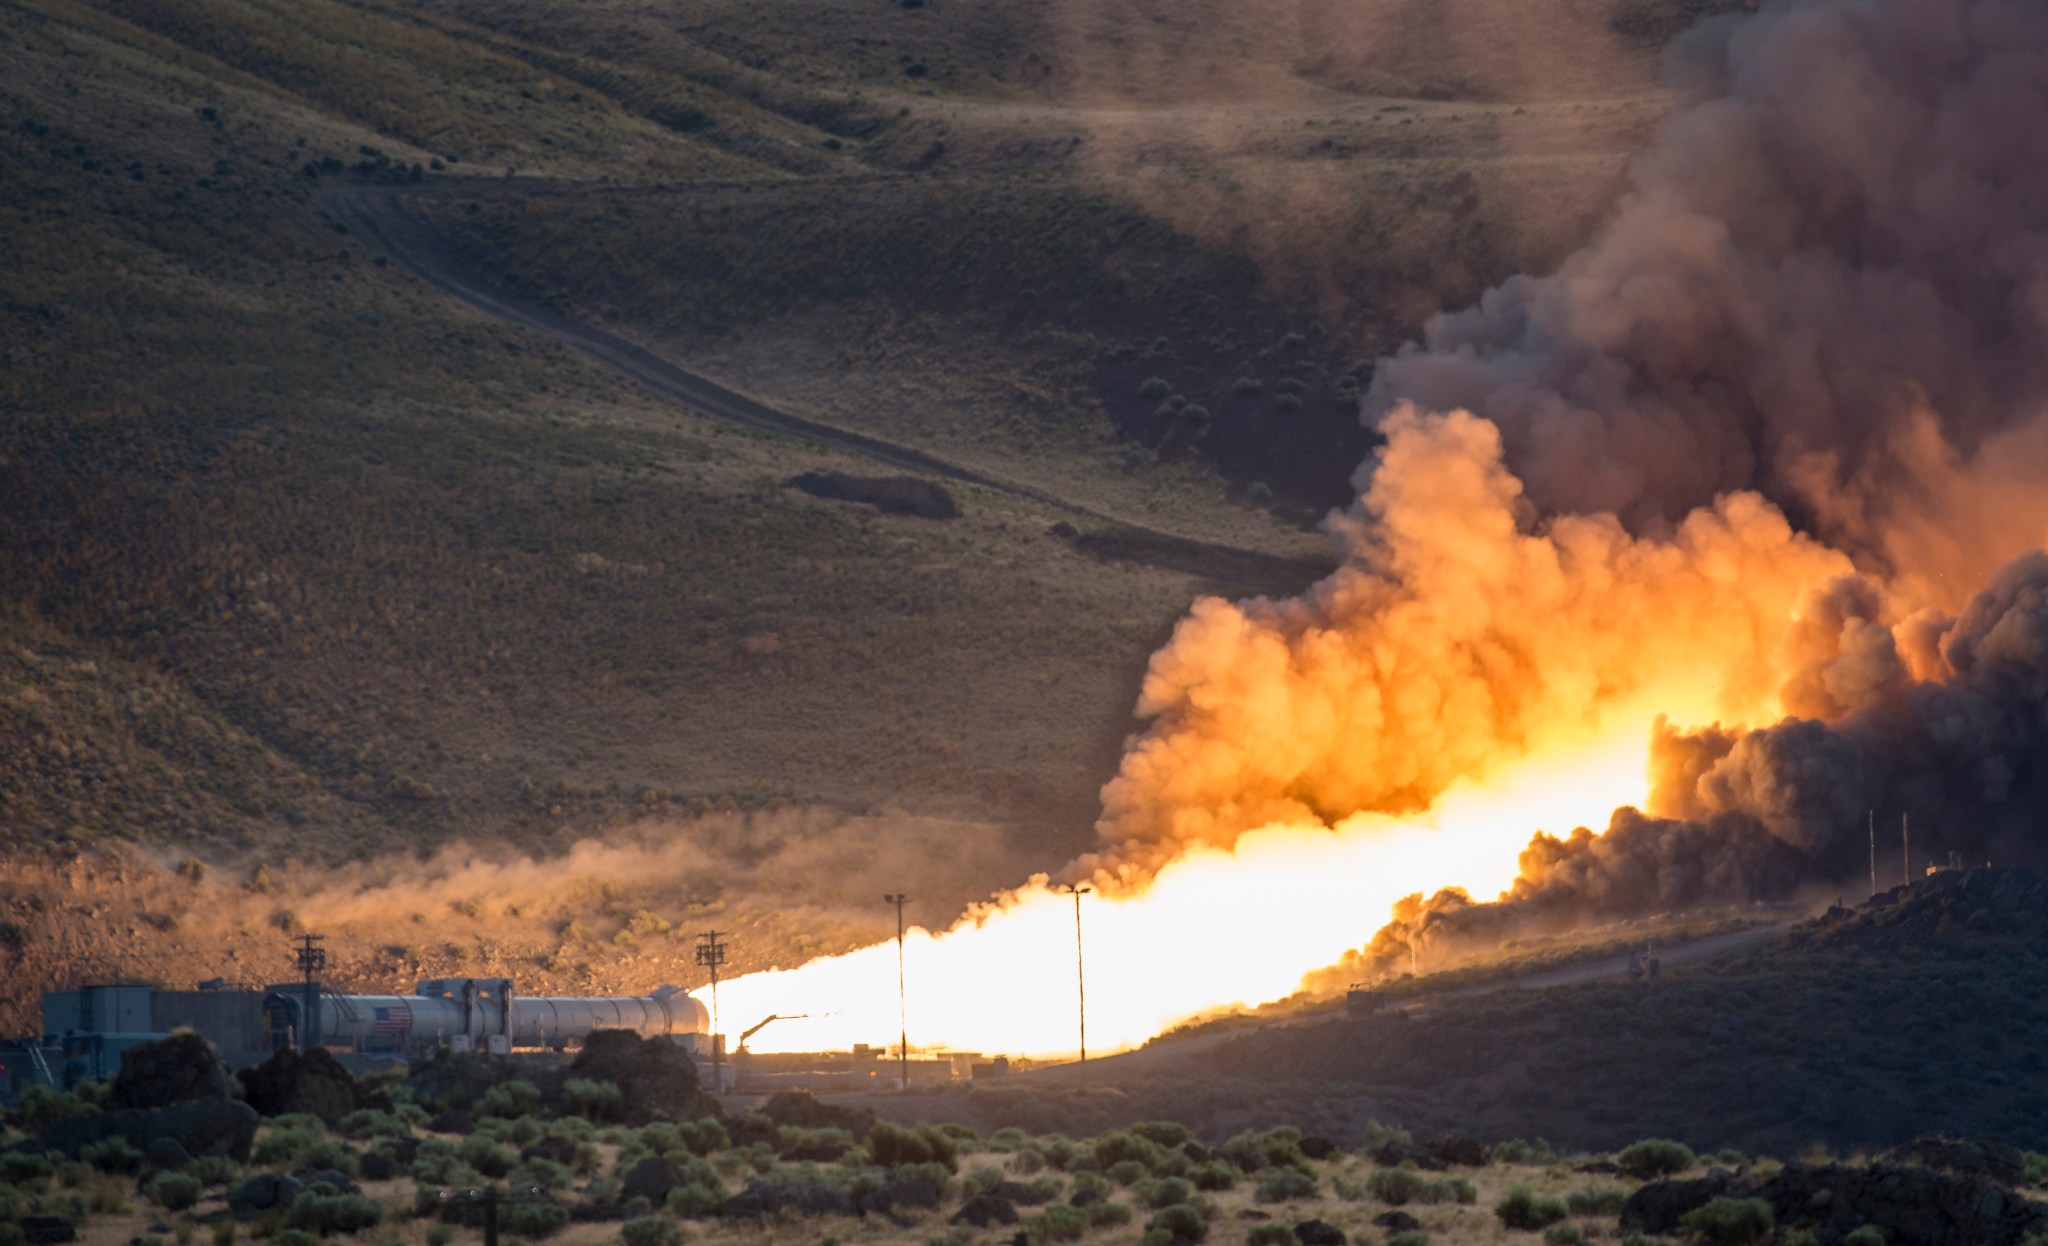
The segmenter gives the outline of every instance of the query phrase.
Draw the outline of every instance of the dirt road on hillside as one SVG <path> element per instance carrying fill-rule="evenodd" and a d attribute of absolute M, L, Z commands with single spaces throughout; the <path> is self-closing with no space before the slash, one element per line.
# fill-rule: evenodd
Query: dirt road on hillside
<path fill-rule="evenodd" d="M 1098 530 L 1073 536 L 1077 548 L 1104 559 L 1141 563 L 1202 578 L 1227 591 L 1293 594 L 1333 570 L 1333 562 L 1293 558 L 1182 537 L 1125 521 L 1026 484 L 985 474 L 906 446 L 777 410 L 685 369 L 643 347 L 510 292 L 463 260 L 424 216 L 406 208 L 409 196 L 532 193 L 531 189 L 496 181 L 450 180 L 403 187 L 345 186 L 323 190 L 318 201 L 360 239 L 432 286 L 474 310 L 548 336 L 596 363 L 704 417 L 837 449 L 893 469 L 989 489 L 1042 504 L 1099 525 Z"/>

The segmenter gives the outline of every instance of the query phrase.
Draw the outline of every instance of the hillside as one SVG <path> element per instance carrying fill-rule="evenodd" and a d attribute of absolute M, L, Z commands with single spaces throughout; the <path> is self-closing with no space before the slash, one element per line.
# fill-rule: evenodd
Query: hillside
<path fill-rule="evenodd" d="M 686 974 L 683 944 L 659 936 L 637 965 L 612 941 L 641 912 L 674 926 L 708 910 L 741 914 L 758 937 L 735 947 L 736 969 L 802 956 L 881 931 L 816 874 L 731 868 L 819 839 L 945 845 L 957 869 L 923 887 L 912 919 L 929 923 L 1086 847 L 1146 658 L 1196 594 L 1286 591 L 1312 580 L 1328 551 L 1313 526 L 1371 445 L 1353 410 L 1372 361 L 1432 311 L 1576 243 L 1603 210 L 1626 158 L 1664 106 L 1649 77 L 1658 38 L 1621 7 L 1570 7 L 1606 66 L 1566 90 L 1487 72 L 1454 89 L 1400 57 L 1428 43 L 1428 16 L 1394 5 L 1363 44 L 1396 59 L 1355 72 L 1298 63 L 1312 28 L 1141 6 L 715 4 L 678 24 L 644 3 L 10 0 L 0 14 L 0 508 L 0 823 L 9 857 L 0 918 L 39 936 L 15 961 L 0 1031 L 27 1028 L 29 993 L 57 976 L 215 977 L 231 949 L 261 982 L 286 926 L 330 920 L 350 983 L 463 968 L 567 986 Z M 477 288 L 568 318 L 782 411 L 958 465 L 955 520 L 897 515 L 787 487 L 804 471 L 879 472 L 861 450 L 736 427 L 629 379 L 555 335 L 454 298 L 349 224 L 343 194 L 386 195 Z M 487 919 L 400 895 L 438 870 L 552 859 L 587 841 L 625 847 L 583 875 L 607 900 L 494 898 Z M 693 864 L 688 891 L 644 892 L 635 854 L 669 851 Z M 1197 86 L 1163 71 L 1228 53 L 1237 70 Z M 350 910 L 325 885 L 337 876 L 384 880 Z M 189 857 L 206 877 L 196 894 L 172 871 Z"/>
<path fill-rule="evenodd" d="M 1562 1149 L 1611 1150 L 1648 1135 L 1790 1157 L 1815 1143 L 1846 1152 L 1896 1146 L 1928 1133 L 1994 1140 L 2033 1150 L 2047 1145 L 2048 1064 L 2026 1037 L 2048 1022 L 2041 934 L 2048 926 L 2048 881 L 2021 869 L 1948 871 L 1792 928 L 1768 946 L 1705 966 L 1669 971 L 1653 981 L 1612 979 L 1534 990 L 1446 993 L 1368 1015 L 1251 1029 L 1220 1040 L 1154 1041 L 1138 1074 L 1119 1072 L 1116 1060 L 1041 1073 L 1007 1090 L 935 1097 L 916 1111 L 996 1127 L 1095 1129 L 1162 1115 L 1182 1120 L 1207 1137 L 1286 1120 L 1354 1146 L 1371 1120 L 1401 1125 L 1424 1137 L 1459 1132 L 1490 1141 L 1541 1136 Z"/>

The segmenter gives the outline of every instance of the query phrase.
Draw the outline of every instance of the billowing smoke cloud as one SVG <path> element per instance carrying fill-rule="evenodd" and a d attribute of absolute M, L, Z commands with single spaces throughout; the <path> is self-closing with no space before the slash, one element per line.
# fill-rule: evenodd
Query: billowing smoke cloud
<path fill-rule="evenodd" d="M 1421 342 L 1379 368 L 1368 409 L 1468 409 L 1495 424 L 1539 514 L 1615 512 L 1635 530 L 1652 530 L 1733 489 L 1757 489 L 1823 538 L 1950 609 L 2013 549 L 2016 529 L 2037 540 L 2048 525 L 2048 496 L 2039 487 L 2048 433 L 2048 132 L 2034 122 L 2048 106 L 2048 10 L 2022 0 L 1829 0 L 1771 5 L 1747 20 L 1708 24 L 1670 50 L 1671 74 L 1686 98 L 1632 174 L 1632 190 L 1597 240 L 1548 277 L 1514 277 L 1469 310 L 1435 319 Z"/>
<path fill-rule="evenodd" d="M 1669 69 L 1684 98 L 1632 174 L 1632 190 L 1594 242 L 1548 277 L 1515 277 L 1380 367 L 1367 406 L 1389 441 L 1360 472 L 1361 503 L 1336 525 L 1347 565 L 1298 601 L 1202 602 L 1152 664 L 1139 708 L 1152 720 L 1105 791 L 1104 853 L 1088 864 L 1139 877 L 1188 843 L 1221 843 L 1266 822 L 1336 821 L 1353 811 L 1419 811 L 1452 784 L 1609 730 L 1654 707 L 1676 724 L 1731 723 L 1709 731 L 1661 730 L 1652 818 L 1621 814 L 1607 836 L 1540 841 L 1524 859 L 1526 903 L 1562 907 L 1607 892 L 1657 902 L 1764 894 L 1796 877 L 1832 877 L 1839 837 L 1872 807 L 1953 802 L 1956 847 L 2009 839 L 2030 814 L 2029 748 L 2039 753 L 2040 673 L 2023 662 L 2031 562 L 2014 563 L 1973 600 L 1994 569 L 2048 535 L 2048 129 L 2048 8 L 2012 0 L 1811 0 L 1705 26 L 1672 49 Z"/>

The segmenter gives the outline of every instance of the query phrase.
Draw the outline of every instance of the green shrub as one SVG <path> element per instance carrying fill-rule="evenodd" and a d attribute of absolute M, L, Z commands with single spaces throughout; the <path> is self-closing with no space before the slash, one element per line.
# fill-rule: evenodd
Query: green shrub
<path fill-rule="evenodd" d="M 1164 1158 L 1162 1147 L 1149 1139 L 1127 1131 L 1116 1131 L 1102 1135 L 1095 1140 L 1092 1147 L 1094 1157 L 1104 1171 L 1113 1173 L 1120 1164 L 1135 1163 L 1149 1175 Z"/>
<path fill-rule="evenodd" d="M 275 1233 L 270 1239 L 271 1246 L 317 1246 L 317 1240 L 313 1234 L 304 1230 L 288 1228 Z"/>
<path fill-rule="evenodd" d="M 1255 1191 L 1255 1199 L 1264 1204 L 1316 1198 L 1319 1193 L 1318 1183 L 1313 1175 L 1301 1169 L 1292 1167 L 1277 1167 L 1268 1171 L 1260 1180 Z"/>
<path fill-rule="evenodd" d="M 280 1128 L 274 1125 L 256 1144 L 251 1157 L 253 1162 L 260 1165 L 282 1164 L 297 1166 L 300 1152 L 325 1141 L 324 1132 L 288 1126 Z"/>
<path fill-rule="evenodd" d="M 1300 1131 L 1291 1125 L 1264 1131 L 1248 1131 L 1237 1135 L 1226 1141 L 1223 1148 L 1225 1154 L 1247 1172 L 1257 1172 L 1270 1167 L 1290 1166 L 1309 1171 L 1309 1162 L 1299 1147 Z"/>
<path fill-rule="evenodd" d="M 1017 1149 L 1012 1153 L 1011 1170 L 1018 1175 L 1029 1175 L 1042 1171 L 1047 1165 L 1044 1155 L 1035 1147 L 1026 1146 Z"/>
<path fill-rule="evenodd" d="M 1885 1246 L 1886 1238 L 1884 1230 L 1877 1225 L 1864 1224 L 1851 1231 L 1842 1238 L 1842 1246 Z"/>
<path fill-rule="evenodd" d="M 1715 1162 L 1739 1168 L 1749 1166 L 1752 1162 L 1750 1157 L 1739 1149 L 1731 1148 L 1723 1148 L 1715 1154 Z"/>
<path fill-rule="evenodd" d="M 38 1188 L 55 1175 L 54 1153 L 10 1152 L 0 1152 L 0 1182 L 26 1190 Z"/>
<path fill-rule="evenodd" d="M 682 1230 L 673 1221 L 661 1216 L 644 1216 L 625 1221 L 621 1227 L 621 1237 L 626 1246 L 679 1246 L 683 1239 Z"/>
<path fill-rule="evenodd" d="M 561 1190 L 569 1185 L 574 1174 L 564 1165 L 536 1156 L 522 1161 L 508 1175 L 508 1180 L 515 1185 L 525 1187 L 535 1187 L 548 1191 Z"/>
<path fill-rule="evenodd" d="M 359 1172 L 359 1158 L 356 1152 L 339 1142 L 329 1138 L 321 1137 L 300 1149 L 294 1158 L 297 1167 L 338 1171 L 352 1177 Z"/>
<path fill-rule="evenodd" d="M 1544 1240 L 1546 1246 L 1582 1246 L 1586 1238 L 1578 1226 L 1567 1222 L 1554 1225 L 1544 1231 Z"/>
<path fill-rule="evenodd" d="M 1569 1211 L 1564 1202 L 1553 1197 L 1536 1195 L 1526 1187 L 1516 1185 L 1496 1205 L 1494 1210 L 1501 1223 L 1508 1228 L 1530 1231 L 1540 1230 L 1565 1218 Z"/>
<path fill-rule="evenodd" d="M 554 1202 L 535 1201 L 510 1203 L 502 1210 L 504 1227 L 510 1232 L 532 1239 L 544 1238 L 558 1231 L 569 1223 L 570 1211 L 568 1207 Z"/>
<path fill-rule="evenodd" d="M 445 1224 L 434 1224 L 427 1229 L 425 1236 L 426 1246 L 451 1246 L 456 1232 L 452 1226 Z"/>
<path fill-rule="evenodd" d="M 1033 1244 L 1049 1242 L 1073 1242 L 1084 1236 L 1089 1226 L 1087 1214 L 1083 1209 L 1064 1204 L 1055 1204 L 1045 1208 L 1041 1213 L 1026 1220 L 1024 1226 Z"/>
<path fill-rule="evenodd" d="M 29 1133 L 39 1133 L 57 1120 L 65 1117 L 98 1114 L 98 1108 L 83 1092 L 84 1086 L 71 1093 L 59 1092 L 45 1085 L 34 1085 L 24 1091 L 15 1104 L 14 1111 L 22 1128 Z"/>
<path fill-rule="evenodd" d="M 1426 1180 L 1412 1170 L 1400 1168 L 1377 1169 L 1369 1175 L 1365 1184 L 1371 1197 L 1395 1207 L 1422 1200 Z"/>
<path fill-rule="evenodd" d="M 1247 1235 L 1247 1246 L 1297 1246 L 1296 1239 L 1291 1227 L 1285 1224 L 1268 1222 L 1254 1225 Z"/>
<path fill-rule="evenodd" d="M 201 1181 L 203 1185 L 210 1186 L 226 1185 L 234 1182 L 240 1177 L 240 1169 L 233 1160 L 225 1156 L 208 1155 L 197 1158 L 185 1165 L 183 1171 Z"/>
<path fill-rule="evenodd" d="M 1234 1187 L 1238 1178 L 1238 1170 L 1232 1165 L 1219 1161 L 1212 1161 L 1196 1168 L 1188 1175 L 1196 1189 L 1208 1192 L 1224 1191 Z"/>
<path fill-rule="evenodd" d="M 688 1180 L 671 1189 L 665 1199 L 665 1205 L 672 1214 L 687 1218 L 703 1218 L 717 1215 L 723 1208 L 726 1198 L 726 1189 L 706 1165 L 708 1180 Z"/>
<path fill-rule="evenodd" d="M 962 1180 L 963 1186 L 973 1195 L 996 1187 L 1006 1180 L 1006 1175 L 1001 1168 L 991 1165 L 982 1165 L 971 1169 Z"/>
<path fill-rule="evenodd" d="M 1075 1159 L 1080 1153 L 1080 1148 L 1074 1141 L 1062 1135 L 1051 1135 L 1041 1140 L 1039 1148 L 1050 1167 L 1062 1171 L 1069 1170 Z"/>
<path fill-rule="evenodd" d="M 1774 1218 L 1771 1203 L 1759 1198 L 1736 1199 L 1720 1197 L 1684 1215 L 1680 1220 L 1681 1232 L 1717 1246 L 1745 1246 L 1768 1239 L 1772 1231 Z"/>
<path fill-rule="evenodd" d="M 373 1109 L 359 1109 L 342 1117 L 335 1127 L 344 1137 L 355 1139 L 377 1137 L 410 1137 L 410 1128 L 394 1114 Z"/>
<path fill-rule="evenodd" d="M 939 1163 L 950 1173 L 957 1170 L 957 1147 L 955 1139 L 940 1130 L 928 1125 L 906 1128 L 886 1122 L 876 1122 L 867 1139 L 868 1150 L 874 1164 L 893 1168 L 908 1164 Z"/>
<path fill-rule="evenodd" d="M 623 1097 L 618 1085 L 612 1081 L 573 1078 L 564 1082 L 563 1091 L 578 1114 L 593 1121 L 609 1121 L 618 1119 L 622 1115 Z"/>
<path fill-rule="evenodd" d="M 1555 1153 L 1546 1140 L 1539 1138 L 1533 1140 L 1511 1139 L 1495 1145 L 1492 1149 L 1493 1157 L 1500 1162 L 1510 1164 L 1547 1164 L 1555 1160 Z"/>
<path fill-rule="evenodd" d="M 298 1195 L 293 1204 L 287 1221 L 290 1227 L 326 1236 L 337 1233 L 352 1233 L 375 1226 L 383 1219 L 384 1207 L 378 1200 L 360 1195 L 341 1194 L 325 1195 L 310 1190 Z"/>
<path fill-rule="evenodd" d="M 496 1179 L 505 1177 L 518 1163 L 517 1153 L 482 1134 L 473 1134 L 458 1144 L 456 1154 L 460 1161 L 485 1176 Z"/>
<path fill-rule="evenodd" d="M 1083 1172 L 1075 1174 L 1072 1180 L 1073 1195 L 1077 1198 L 1084 1195 L 1091 1196 L 1096 1199 L 1106 1199 L 1112 1190 L 1111 1182 L 1100 1173 Z"/>
<path fill-rule="evenodd" d="M 1148 1176 L 1149 1170 L 1144 1164 L 1136 1160 L 1123 1160 L 1109 1166 L 1104 1174 L 1119 1186 L 1130 1187 Z"/>
<path fill-rule="evenodd" d="M 104 1172 L 132 1173 L 140 1167 L 143 1157 L 142 1153 L 125 1138 L 120 1136 L 112 1136 L 95 1143 L 89 1144 L 80 1149 L 80 1158 L 93 1167 Z"/>
<path fill-rule="evenodd" d="M 182 1211 L 196 1204 L 204 1187 L 198 1178 L 179 1172 L 161 1172 L 150 1180 L 144 1191 L 150 1201 L 171 1211 Z"/>
<path fill-rule="evenodd" d="M 1207 1238 L 1209 1224 L 1196 1208 L 1187 1204 L 1178 1204 L 1158 1211 L 1147 1221 L 1146 1232 L 1147 1240 L 1153 1240 L 1155 1234 L 1162 1236 L 1166 1241 L 1184 1243 L 1201 1243 Z"/>
<path fill-rule="evenodd" d="M 1163 1149 L 1183 1148 L 1193 1140 L 1193 1134 L 1184 1124 L 1168 1121 L 1149 1121 L 1132 1124 L 1124 1132 L 1150 1142 Z"/>
<path fill-rule="evenodd" d="M 1193 1191 L 1189 1183 L 1181 1178 L 1146 1178 L 1138 1181 L 1131 1187 L 1136 1201 L 1147 1208 L 1155 1210 L 1190 1201 Z"/>
<path fill-rule="evenodd" d="M 523 1079 L 513 1079 L 491 1087 L 477 1104 L 477 1113 L 482 1116 L 511 1119 L 529 1116 L 539 1109 L 541 1102 L 541 1093 L 536 1085 Z"/>
<path fill-rule="evenodd" d="M 731 1148 L 733 1143 L 729 1133 L 717 1119 L 706 1117 L 690 1122 L 683 1122 L 675 1127 L 684 1147 L 691 1153 L 698 1156 L 709 1156 Z"/>
<path fill-rule="evenodd" d="M 1020 1128 L 1013 1126 L 1006 1126 L 996 1131 L 987 1139 L 990 1149 L 1001 1151 L 1017 1151 L 1030 1142 L 1030 1135 Z"/>
<path fill-rule="evenodd" d="M 1118 1227 L 1128 1224 L 1134 1217 L 1134 1212 L 1128 1204 L 1106 1201 L 1090 1203 L 1084 1210 L 1091 1228 Z"/>
<path fill-rule="evenodd" d="M 1571 1192 L 1566 1199 L 1570 1214 L 1584 1216 L 1606 1216 L 1619 1214 L 1627 1199 L 1627 1191 L 1615 1187 L 1589 1185 L 1581 1189 Z"/>
<path fill-rule="evenodd" d="M 1628 1175 L 1643 1180 L 1680 1173 L 1694 1165 L 1696 1157 L 1690 1148 L 1681 1143 L 1666 1139 L 1647 1139 L 1633 1144 L 1621 1151 L 1616 1158 L 1617 1166 Z"/>
<path fill-rule="evenodd" d="M 1140 384 L 1136 392 L 1139 398 L 1149 400 L 1162 399 L 1172 392 L 1172 385 L 1162 377 L 1154 376 L 1146 379 Z"/>

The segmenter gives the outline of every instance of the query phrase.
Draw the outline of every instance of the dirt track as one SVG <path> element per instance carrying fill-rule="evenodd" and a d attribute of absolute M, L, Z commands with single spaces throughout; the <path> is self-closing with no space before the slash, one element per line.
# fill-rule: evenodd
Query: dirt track
<path fill-rule="evenodd" d="M 909 447 L 777 410 L 684 369 L 636 344 L 504 290 L 460 259 L 425 217 L 407 210 L 406 200 L 417 195 L 538 193 L 532 188 L 468 179 L 445 179 L 408 187 L 344 186 L 324 191 L 320 202 L 357 236 L 432 286 L 474 310 L 548 336 L 603 367 L 703 416 L 846 451 L 893 469 L 971 485 L 1030 500 L 1100 525 L 1076 544 L 1101 558 L 1142 563 L 1199 577 L 1229 591 L 1294 593 L 1333 569 L 1323 560 L 1297 559 L 1182 537 L 1126 521 L 1025 484 L 977 472 Z M 550 184 L 552 192 L 579 189 Z"/>

